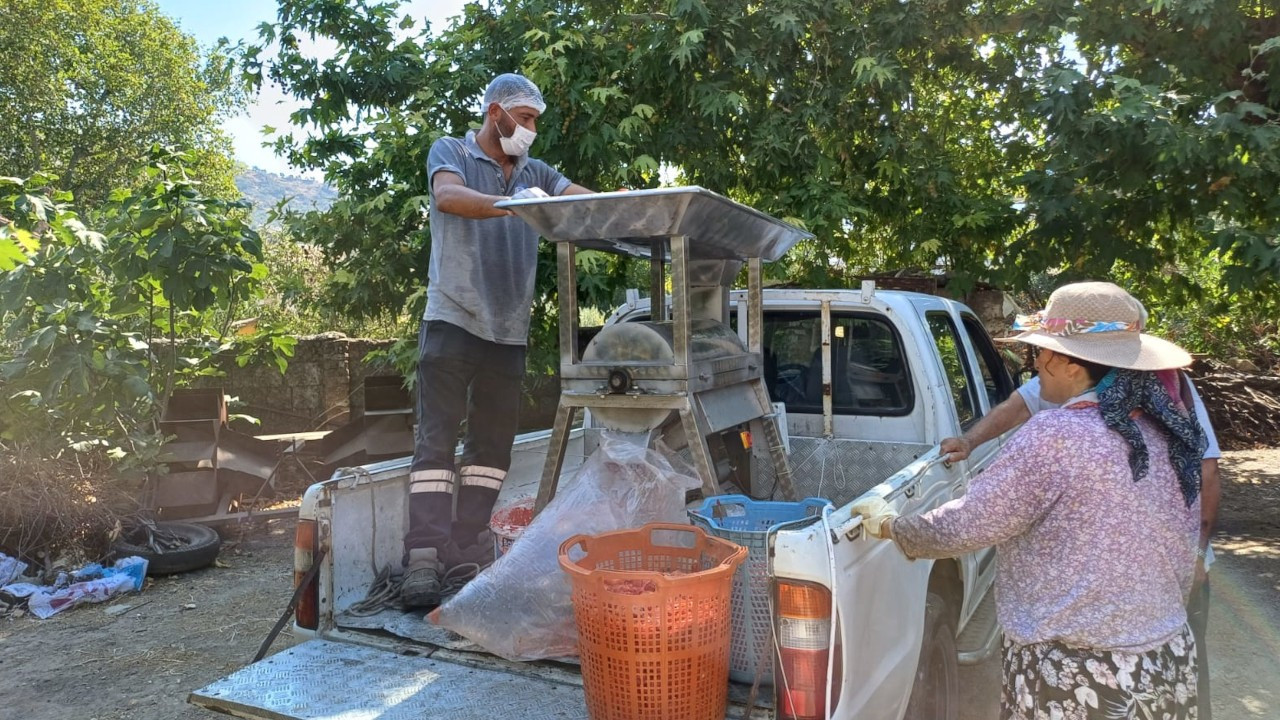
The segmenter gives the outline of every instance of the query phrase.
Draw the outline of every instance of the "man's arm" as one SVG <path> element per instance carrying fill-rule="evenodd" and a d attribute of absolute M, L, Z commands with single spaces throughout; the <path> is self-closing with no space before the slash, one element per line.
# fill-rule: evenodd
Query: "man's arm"
<path fill-rule="evenodd" d="M 1215 526 L 1221 492 L 1219 472 L 1219 458 L 1204 458 L 1202 462 L 1201 507 L 1200 540 L 1199 546 L 1202 551 L 1206 549 Z"/>
<path fill-rule="evenodd" d="M 1200 542 L 1199 546 L 1202 551 L 1206 550 L 1215 525 L 1218 512 L 1221 490 L 1219 471 L 1219 460 L 1221 453 L 1216 434 L 1201 396 L 1189 376 L 1182 373 L 1184 402 L 1188 402 L 1206 435 L 1207 445 L 1202 465 Z"/>
<path fill-rule="evenodd" d="M 571 183 L 560 195 L 564 195 L 593 194 L 595 191 L 589 189 L 576 183 Z"/>
<path fill-rule="evenodd" d="M 508 199 L 504 196 L 488 195 L 467 187 L 460 175 L 447 171 L 439 171 L 433 176 L 432 183 L 435 204 L 439 210 L 471 219 L 483 219 L 510 216 L 511 211 L 494 207 L 494 203 Z"/>
<path fill-rule="evenodd" d="M 943 439 L 941 443 L 941 451 L 947 453 L 947 462 L 957 462 L 967 458 L 974 448 L 1022 424 L 1031 417 L 1031 412 L 1021 394 L 1013 391 L 1009 397 L 994 408 L 960 437 L 951 437 Z"/>

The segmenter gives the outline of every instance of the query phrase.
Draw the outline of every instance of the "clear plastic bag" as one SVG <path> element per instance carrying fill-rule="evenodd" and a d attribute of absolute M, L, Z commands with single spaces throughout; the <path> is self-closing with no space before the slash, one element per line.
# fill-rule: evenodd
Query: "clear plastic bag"
<path fill-rule="evenodd" d="M 604 434 L 598 449 L 588 458 L 574 478 L 563 483 L 554 498 L 504 555 L 429 616 L 431 620 L 497 655 L 514 661 L 577 656 L 577 639 L 569 583 L 558 564 L 558 548 L 563 541 L 576 534 L 592 534 L 637 527 L 652 522 L 687 522 L 685 493 L 702 485 L 687 469 L 677 469 L 662 453 Z"/>

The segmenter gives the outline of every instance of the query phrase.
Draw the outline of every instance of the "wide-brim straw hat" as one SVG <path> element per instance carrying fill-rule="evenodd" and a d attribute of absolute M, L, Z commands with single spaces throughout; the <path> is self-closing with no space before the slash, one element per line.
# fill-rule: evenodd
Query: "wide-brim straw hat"
<path fill-rule="evenodd" d="M 1109 367 L 1147 371 L 1165 370 L 1185 367 L 1193 363 L 1190 354 L 1176 344 L 1142 332 L 1146 315 L 1140 302 L 1117 285 L 1107 282 L 1083 282 L 1065 285 L 1052 292 L 1045 310 L 1032 316 L 1019 316 L 1013 329 L 1024 331 L 1017 335 L 998 339 L 1002 342 L 1022 342 Z"/>

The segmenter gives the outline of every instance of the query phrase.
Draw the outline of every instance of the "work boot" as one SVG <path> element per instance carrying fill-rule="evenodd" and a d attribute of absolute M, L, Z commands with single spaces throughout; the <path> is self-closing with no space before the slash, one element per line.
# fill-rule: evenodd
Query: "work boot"
<path fill-rule="evenodd" d="M 403 605 L 408 609 L 434 606 L 440 604 L 442 589 L 442 578 L 445 568 L 439 557 L 439 551 L 435 548 L 417 548 L 408 550 L 408 561 L 400 590 L 400 598 Z"/>
<path fill-rule="evenodd" d="M 460 566 L 467 565 L 474 565 L 476 573 L 494 562 L 495 554 L 492 535 L 487 529 L 474 536 L 474 541 L 465 545 L 460 544 L 457 539 L 452 539 L 445 560 L 450 571 Z"/>

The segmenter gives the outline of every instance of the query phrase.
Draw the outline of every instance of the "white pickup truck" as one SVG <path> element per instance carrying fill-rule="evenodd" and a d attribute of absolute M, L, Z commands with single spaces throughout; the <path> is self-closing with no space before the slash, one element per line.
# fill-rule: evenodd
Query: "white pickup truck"
<path fill-rule="evenodd" d="M 969 479 L 990 462 L 1001 440 L 982 446 L 965 461 L 947 466 L 937 454 L 940 439 L 958 434 L 1010 393 L 1015 386 L 977 315 L 960 303 L 929 295 L 876 289 L 870 283 L 859 290 L 764 290 L 762 368 L 774 407 L 784 410 L 791 478 L 799 497 L 826 497 L 837 507 L 824 521 L 778 532 L 769 566 L 776 593 L 802 594 L 818 612 L 794 613 L 778 605 L 777 660 L 789 682 L 746 703 L 749 687 L 733 683 L 727 717 L 863 720 L 954 719 L 958 713 L 957 663 L 977 662 L 994 651 L 998 634 L 990 589 L 995 569 L 991 550 L 952 560 L 907 560 L 893 544 L 866 539 L 848 506 L 864 494 L 902 497 L 905 515 L 924 512 L 964 493 Z M 191 694 L 191 703 L 249 718 L 587 718 L 578 666 L 561 662 L 511 662 L 492 656 L 424 621 L 420 612 L 352 613 L 384 566 L 399 567 L 406 522 L 409 458 L 340 471 L 306 491 L 297 528 L 295 578 L 320 565 L 301 592 L 294 632 L 311 638 Z M 519 436 L 504 493 L 534 488 L 543 469 L 549 432 Z M 634 296 L 607 324 L 649 320 L 649 303 Z M 583 461 L 583 429 L 570 436 L 564 472 Z M 751 481 L 754 495 L 769 494 L 768 468 Z M 745 293 L 734 291 L 731 304 L 744 305 Z"/>

